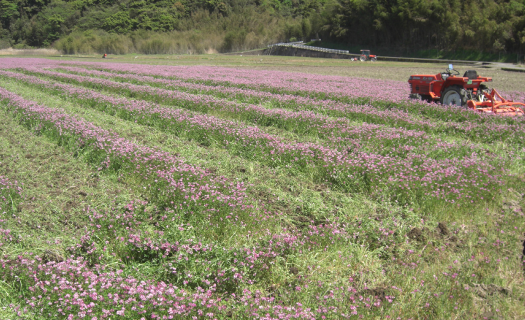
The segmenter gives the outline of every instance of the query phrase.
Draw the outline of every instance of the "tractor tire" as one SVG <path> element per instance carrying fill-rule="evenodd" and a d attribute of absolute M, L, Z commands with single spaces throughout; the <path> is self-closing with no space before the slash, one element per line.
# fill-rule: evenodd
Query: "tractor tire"
<path fill-rule="evenodd" d="M 365 56 L 361 56 L 360 59 L 360 61 L 365 62 L 366 61 L 366 57 Z"/>
<path fill-rule="evenodd" d="M 466 90 L 458 86 L 450 86 L 443 91 L 440 98 L 440 103 L 444 105 L 454 105 L 460 107 L 465 107 L 467 104 L 467 94 Z"/>
<path fill-rule="evenodd" d="M 377 60 L 376 56 L 375 58 L 374 56 L 372 59 L 371 57 L 371 62 L 376 62 Z"/>

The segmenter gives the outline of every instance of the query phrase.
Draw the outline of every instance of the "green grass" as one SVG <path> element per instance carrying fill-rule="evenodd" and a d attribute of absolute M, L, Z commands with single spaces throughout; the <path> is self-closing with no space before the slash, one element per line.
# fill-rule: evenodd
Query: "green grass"
<path fill-rule="evenodd" d="M 221 248 L 233 248 L 205 256 L 218 265 L 228 265 L 234 257 L 234 251 L 272 241 L 266 231 L 306 235 L 311 225 L 319 228 L 327 224 L 343 225 L 356 236 L 350 241 L 333 234 L 308 236 L 319 245 L 306 244 L 298 250 L 290 250 L 272 260 L 271 272 L 260 274 L 254 284 L 231 289 L 239 295 L 243 289 L 260 290 L 262 297 L 273 296 L 284 305 L 295 306 L 299 303 L 312 308 L 318 305 L 336 288 L 353 286 L 359 296 L 395 296 L 393 302 L 359 313 L 370 319 L 402 318 L 423 319 L 481 319 L 490 313 L 500 319 L 522 319 L 525 313 L 524 300 L 523 244 L 524 222 L 523 177 L 519 163 L 512 167 L 516 176 L 509 179 L 505 190 L 494 202 L 484 203 L 468 212 L 446 205 L 426 211 L 371 199 L 363 195 L 340 192 L 329 185 L 314 183 L 309 175 L 282 167 L 271 168 L 254 159 L 232 155 L 228 151 L 213 145 L 206 146 L 149 126 L 137 124 L 88 107 L 81 102 L 67 99 L 21 83 L 1 79 L 0 85 L 28 99 L 85 119 L 102 128 L 110 129 L 129 140 L 181 155 L 189 162 L 233 180 L 243 181 L 248 184 L 250 197 L 266 205 L 265 210 L 279 212 L 266 220 L 251 223 L 241 228 L 231 228 L 232 234 L 213 238 Z M 128 202 L 145 200 L 140 191 L 141 186 L 110 171 L 100 170 L 78 151 L 59 146 L 52 136 L 37 135 L 35 130 L 21 125 L 1 107 L 0 114 L 0 174 L 23 183 L 23 196 L 14 215 L 1 217 L 0 227 L 11 229 L 20 239 L 0 247 L 0 254 L 13 257 L 28 251 L 54 259 L 64 258 L 71 253 L 67 248 L 77 243 L 84 231 L 92 232 L 97 245 L 107 242 L 107 251 L 102 260 L 109 268 L 122 268 L 125 274 L 144 280 L 181 281 L 164 273 L 162 264 L 172 262 L 169 258 L 154 257 L 143 251 L 132 251 L 115 237 L 108 229 L 94 227 L 85 211 L 86 206 L 112 214 L 122 214 Z M 17 318 L 9 303 L 25 305 L 25 298 L 32 295 L 22 282 L 0 280 L 0 318 Z M 155 202 L 137 208 L 137 215 L 144 224 L 139 227 L 142 231 L 159 230 L 159 226 L 147 222 L 156 212 Z M 343 309 L 351 304 L 347 297 L 335 290 L 335 296 L 344 296 L 346 301 L 330 300 L 330 305 Z M 211 241 L 212 237 L 188 229 L 187 234 L 170 234 L 174 237 L 193 236 Z M 191 260 L 185 266 L 202 275 L 207 273 L 197 261 Z M 94 260 L 97 256 L 77 250 L 72 253 Z M 26 318 L 47 318 L 37 310 Z M 232 318 L 250 318 L 239 310 Z M 207 230 L 201 225 L 192 221 L 194 230 Z M 116 233 L 126 235 L 126 228 L 118 226 Z M 492 152 L 508 152 L 496 144 Z M 286 136 L 286 131 L 276 130 L 275 135 Z M 338 319 L 337 315 L 328 313 L 327 318 Z M 195 293 L 195 287 L 188 287 L 189 292 Z M 136 256 L 125 259 L 130 252 Z"/>
<path fill-rule="evenodd" d="M 17 93 L 30 100 L 35 101 L 50 107 L 61 108 L 67 112 L 83 118 L 104 129 L 112 130 L 122 137 L 141 144 L 158 147 L 159 149 L 179 155 L 193 164 L 205 167 L 219 175 L 223 175 L 233 179 L 238 179 L 254 186 L 253 194 L 267 194 L 286 199 L 281 202 L 294 208 L 298 205 L 306 207 L 312 206 L 311 211 L 321 215 L 344 195 L 338 192 L 333 192 L 325 199 L 318 199 L 317 191 L 308 193 L 308 189 L 323 187 L 312 182 L 304 183 L 311 178 L 298 172 L 288 170 L 284 167 L 270 168 L 254 160 L 251 161 L 239 156 L 233 156 L 222 148 L 213 146 L 204 146 L 196 142 L 186 140 L 152 127 L 140 125 L 130 121 L 122 121 L 116 116 L 112 116 L 106 113 L 82 106 L 74 101 L 68 101 L 23 84 L 0 80 L 0 86 Z M 351 206 L 344 206 L 345 211 Z M 262 200 L 269 200 L 265 196 Z M 323 202 L 329 200 L 328 204 Z"/>
<path fill-rule="evenodd" d="M 75 244 L 89 223 L 84 209 L 89 206 L 103 210 L 120 203 L 126 203 L 132 200 L 140 199 L 140 195 L 132 192 L 129 187 L 116 181 L 115 176 L 102 176 L 93 168 L 44 137 L 36 135 L 20 125 L 2 109 L 0 113 L 0 174 L 23 183 L 23 197 L 17 207 L 16 212 L 9 216 L 2 216 L 2 228 L 10 230 L 17 240 L 6 244 L 0 248 L 3 257 L 13 258 L 27 251 L 50 259 L 61 260 L 69 256 L 67 249 Z M 7 304 L 20 302 L 18 294 L 26 294 L 18 291 L 20 283 L 0 281 L 0 297 L 0 318 L 11 319 L 16 318 Z"/>

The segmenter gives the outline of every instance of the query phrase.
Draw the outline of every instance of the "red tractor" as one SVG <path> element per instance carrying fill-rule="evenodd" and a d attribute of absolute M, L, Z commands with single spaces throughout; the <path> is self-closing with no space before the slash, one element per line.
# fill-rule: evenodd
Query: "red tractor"
<path fill-rule="evenodd" d="M 429 102 L 439 102 L 444 105 L 453 105 L 472 109 L 486 113 L 492 113 L 504 115 L 524 115 L 525 104 L 504 99 L 495 89 L 489 90 L 487 86 L 483 83 L 488 82 L 492 82 L 492 78 L 479 76 L 475 70 L 467 70 L 462 77 L 459 72 L 449 65 L 449 68 L 444 72 L 433 75 L 411 75 L 408 81 L 411 88 L 410 98 L 420 100 L 425 100 Z"/>
<path fill-rule="evenodd" d="M 370 61 L 374 62 L 377 61 L 377 57 L 376 55 L 372 55 L 371 56 L 370 51 L 371 50 L 363 49 L 359 51 L 361 51 L 360 61 Z"/>

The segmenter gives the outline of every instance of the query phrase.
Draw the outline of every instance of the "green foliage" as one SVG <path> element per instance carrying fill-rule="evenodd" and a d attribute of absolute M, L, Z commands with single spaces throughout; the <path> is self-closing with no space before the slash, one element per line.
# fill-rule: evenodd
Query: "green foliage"
<path fill-rule="evenodd" d="M 55 46 L 60 50 L 67 54 L 92 53 L 125 54 L 129 52 L 129 50 L 132 46 L 132 42 L 130 38 L 122 35 L 100 31 L 95 32 L 91 31 L 87 31 L 85 32 L 74 32 L 68 36 L 61 39 L 56 42 Z"/>
<path fill-rule="evenodd" d="M 233 30 L 228 32 L 225 37 L 224 42 L 223 48 L 225 51 L 229 51 L 240 50 L 246 38 L 246 32 L 243 28 L 242 30 L 234 31 Z"/>
<path fill-rule="evenodd" d="M 101 34 L 97 29 L 101 29 L 108 33 L 123 35 L 131 45 L 125 51 L 135 51 L 147 53 L 182 52 L 203 52 L 207 50 L 221 50 L 225 51 L 257 48 L 273 42 L 284 41 L 290 36 L 301 38 L 311 32 L 319 32 L 320 23 L 308 21 L 308 17 L 323 9 L 324 0 L 293 1 L 289 0 L 270 0 L 261 2 L 257 0 L 136 0 L 129 1 L 109 0 L 76 0 L 72 1 L 54 0 L 1 0 L 0 5 L 0 38 L 12 45 L 37 47 L 48 46 L 60 39 L 55 45 L 66 53 L 99 52 L 101 46 L 93 44 L 109 36 Z M 137 37 L 136 33 L 143 34 L 142 31 L 167 32 L 177 32 L 175 40 L 168 38 L 174 35 L 159 35 L 150 40 Z M 98 40 L 84 38 L 83 32 L 90 30 L 99 35 Z M 159 43 L 168 39 L 167 43 Z"/>
<path fill-rule="evenodd" d="M 131 52 L 147 54 L 201 53 L 222 51 L 243 50 L 263 47 L 268 44 L 289 39 L 289 33 L 296 37 L 302 38 L 301 20 L 290 18 L 278 18 L 266 13 L 258 13 L 249 7 L 239 12 L 231 12 L 226 17 L 217 12 L 210 13 L 206 10 L 198 10 L 192 15 L 192 19 L 177 19 L 171 17 L 159 26 L 158 22 L 146 16 L 139 22 L 139 26 L 147 23 L 150 27 L 137 29 L 124 34 L 119 34 L 105 30 L 75 31 L 68 35 L 63 37 L 54 43 L 55 48 L 67 54 L 92 53 L 122 53 Z M 121 47 L 126 46 L 125 50 L 104 51 L 99 43 L 112 35 L 119 36 Z M 285 32 L 290 27 L 298 32 Z M 167 31 L 172 28 L 176 29 Z"/>
<path fill-rule="evenodd" d="M 331 14 L 328 18 L 328 30 L 332 39 L 340 42 L 351 43 L 359 43 L 364 45 L 388 47 L 425 49 L 432 48 L 444 50 L 471 49 L 492 52 L 521 51 L 523 42 L 519 39 L 525 22 L 523 1 L 512 1 L 508 2 L 494 1 L 452 1 L 401 0 L 390 2 L 378 1 L 342 0 L 330 9 Z"/>
<path fill-rule="evenodd" d="M 137 23 L 136 19 L 130 19 L 129 13 L 120 11 L 116 13 L 105 19 L 103 26 L 103 29 L 109 32 L 114 33 L 126 33 L 130 31 L 134 28 Z"/>
<path fill-rule="evenodd" d="M 288 41 L 292 38 L 307 41 L 315 37 L 345 45 L 359 44 L 376 48 L 385 48 L 405 54 L 412 51 L 434 49 L 447 51 L 474 50 L 493 53 L 522 52 L 525 41 L 525 1 L 474 0 L 466 1 L 445 0 L 441 1 L 411 0 L 384 1 L 380 0 L 171 0 L 76 0 L 72 1 L 54 0 L 0 0 L 0 38 L 12 45 L 17 44 L 39 47 L 52 45 L 56 40 L 69 37 L 74 32 L 101 29 L 107 32 L 133 38 L 132 33 L 146 31 L 161 33 L 180 32 L 193 34 L 178 42 L 193 42 L 189 46 L 172 42 L 161 45 L 151 40 L 143 52 L 203 52 L 209 49 L 227 51 L 254 49 L 273 42 Z M 205 33 L 202 44 L 193 43 L 198 32 Z M 127 52 L 137 50 L 137 46 L 130 46 Z M 99 50 L 93 47 L 87 51 Z"/>
<path fill-rule="evenodd" d="M 18 6 L 16 2 L 7 0 L 4 0 L 0 1 L 0 17 L 4 25 L 7 21 L 7 25 L 9 23 L 11 19 L 17 18 L 19 17 Z"/>

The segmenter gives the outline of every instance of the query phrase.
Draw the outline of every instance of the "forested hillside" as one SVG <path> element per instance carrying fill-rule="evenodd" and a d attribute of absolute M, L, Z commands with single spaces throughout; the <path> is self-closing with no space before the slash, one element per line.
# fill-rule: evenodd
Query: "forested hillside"
<path fill-rule="evenodd" d="M 512 52 L 521 53 L 525 48 L 525 0 L 281 0 L 76 0 L 72 1 L 54 0 L 0 0 L 0 47 L 42 47 L 53 46 L 67 53 L 83 53 L 96 52 L 119 53 L 137 52 L 146 53 L 183 53 L 224 52 L 259 48 L 271 43 L 293 39 L 306 40 L 318 37 L 343 45 L 359 44 L 379 47 L 383 46 L 409 50 L 418 49 L 435 49 L 446 50 L 469 49 L 491 52 Z"/>

